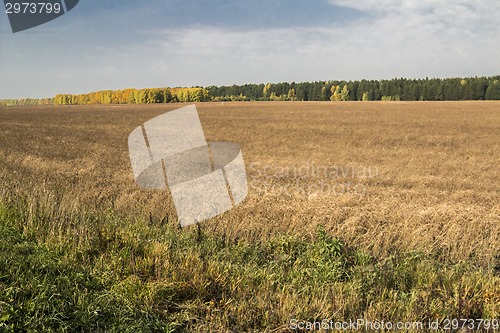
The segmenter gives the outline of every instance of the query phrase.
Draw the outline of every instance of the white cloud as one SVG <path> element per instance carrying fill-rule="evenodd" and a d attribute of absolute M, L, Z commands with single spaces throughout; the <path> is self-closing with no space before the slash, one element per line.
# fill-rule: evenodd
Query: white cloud
<path fill-rule="evenodd" d="M 163 32 L 160 37 L 150 41 L 150 45 L 158 49 L 164 59 L 170 59 L 177 67 L 169 69 L 172 77 L 182 77 L 186 83 L 211 84 L 278 81 L 310 81 L 326 79 L 346 79 L 406 77 L 440 77 L 486 75 L 496 75 L 500 73 L 500 44 L 498 40 L 500 27 L 497 23 L 500 16 L 500 2 L 487 0 L 474 2 L 459 0 L 442 1 L 378 0 L 351 1 L 345 0 L 329 0 L 333 4 L 365 11 L 366 15 L 344 25 L 333 25 L 304 28 L 259 29 L 247 31 L 208 27 L 194 27 Z"/>
<path fill-rule="evenodd" d="M 487 33 L 489 29 L 498 29 L 498 20 L 500 13 L 500 2 L 497 0 L 479 0 L 475 1 L 465 0 L 328 0 L 331 4 L 343 7 L 356 9 L 372 15 L 375 22 L 382 21 L 389 19 L 395 20 L 402 19 L 406 26 L 416 26 L 425 24 L 430 25 L 436 25 L 445 28 Z"/>

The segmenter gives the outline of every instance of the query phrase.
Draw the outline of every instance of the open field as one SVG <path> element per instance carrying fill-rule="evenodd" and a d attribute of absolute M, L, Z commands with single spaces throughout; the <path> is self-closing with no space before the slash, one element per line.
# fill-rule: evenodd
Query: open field
<path fill-rule="evenodd" d="M 93 331 L 120 331 L 138 324 L 129 331 L 285 331 L 291 318 L 306 320 L 328 319 L 423 320 L 450 318 L 500 318 L 500 102 L 341 102 L 253 102 L 245 103 L 197 103 L 207 141 L 233 141 L 242 147 L 249 181 L 249 196 L 240 206 L 195 228 L 178 231 L 172 203 L 164 192 L 140 190 L 134 183 L 128 157 L 127 136 L 134 128 L 153 117 L 184 105 L 54 106 L 0 108 L 0 289 L 0 326 L 13 331 L 32 329 L 80 331 L 93 325 Z M 39 291 L 36 284 L 55 276 L 52 287 Z M 71 308 L 74 318 L 65 311 L 58 306 Z M 51 298 L 50 293 L 60 295 L 60 302 Z M 34 315 L 33 322 L 19 323 Z M 64 293 L 75 288 L 71 296 Z"/>

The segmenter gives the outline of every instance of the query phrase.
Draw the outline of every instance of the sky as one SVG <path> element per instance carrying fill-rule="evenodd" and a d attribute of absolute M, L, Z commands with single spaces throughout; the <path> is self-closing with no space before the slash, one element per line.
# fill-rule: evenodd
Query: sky
<path fill-rule="evenodd" d="M 107 89 L 223 85 L 276 82 L 407 78 L 489 76 L 500 75 L 500 0 L 231 0 L 82 0 L 75 8 L 58 19 L 32 29 L 13 34 L 5 11 L 0 12 L 0 98 L 52 97 L 59 93 L 75 94 Z"/>

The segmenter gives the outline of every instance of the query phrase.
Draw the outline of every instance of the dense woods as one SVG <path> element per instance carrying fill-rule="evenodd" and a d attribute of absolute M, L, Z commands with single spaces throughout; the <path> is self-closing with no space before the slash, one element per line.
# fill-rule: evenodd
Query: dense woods
<path fill-rule="evenodd" d="M 141 104 L 214 101 L 446 101 L 469 100 L 500 100 L 500 76 L 492 77 L 457 78 L 441 79 L 412 79 L 398 78 L 390 80 L 330 81 L 254 84 L 183 88 L 159 88 L 141 89 L 107 90 L 78 95 L 66 94 L 58 94 L 55 98 L 37 99 L 0 100 L 0 106 L 19 105 L 37 105 L 46 104 L 69 105 L 110 104 Z"/>
<path fill-rule="evenodd" d="M 217 86 L 207 87 L 211 100 L 287 100 L 310 101 L 416 101 L 493 100 L 500 100 L 500 76 L 495 77 L 456 78 L 446 79 L 406 79 L 402 78 L 389 80 L 333 81 L 306 82 L 302 83 L 252 84 L 215 87 Z"/>

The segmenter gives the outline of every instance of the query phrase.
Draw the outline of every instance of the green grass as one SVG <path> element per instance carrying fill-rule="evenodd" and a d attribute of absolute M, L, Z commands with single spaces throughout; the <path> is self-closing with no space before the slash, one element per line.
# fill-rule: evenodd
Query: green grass
<path fill-rule="evenodd" d="M 198 228 L 180 230 L 177 226 L 154 219 L 131 221 L 116 215 L 111 211 L 93 214 L 65 211 L 56 204 L 49 207 L 38 202 L 18 199 L 0 203 L 0 332 L 129 332 L 286 331 L 291 318 L 310 321 L 325 319 L 345 320 L 363 318 L 374 320 L 412 321 L 451 318 L 498 318 L 500 309 L 500 279 L 497 268 L 480 268 L 469 262 L 445 263 L 423 253 L 402 253 L 383 258 L 373 258 L 357 250 L 354 244 L 346 244 L 340 239 L 332 238 L 320 227 L 313 236 L 277 235 L 269 241 L 255 243 L 226 237 Z"/>

